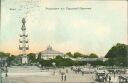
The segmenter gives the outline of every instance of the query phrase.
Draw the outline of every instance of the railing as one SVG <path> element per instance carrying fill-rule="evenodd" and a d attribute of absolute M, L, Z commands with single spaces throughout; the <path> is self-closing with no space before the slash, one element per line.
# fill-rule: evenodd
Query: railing
<path fill-rule="evenodd" d="M 24 37 L 22 36 L 28 37 L 28 34 L 24 34 L 22 35 L 21 33 L 20 37 Z"/>
<path fill-rule="evenodd" d="M 24 42 L 24 41 L 19 39 L 19 42 L 22 43 Z M 26 40 L 25 39 L 25 43 L 28 43 L 28 40 Z"/>

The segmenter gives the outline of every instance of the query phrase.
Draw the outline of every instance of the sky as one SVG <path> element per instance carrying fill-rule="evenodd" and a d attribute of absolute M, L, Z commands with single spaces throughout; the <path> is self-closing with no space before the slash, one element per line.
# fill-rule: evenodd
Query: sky
<path fill-rule="evenodd" d="M 0 51 L 4 52 L 8 52 L 12 54 L 16 55 L 21 53 L 18 48 L 19 44 L 19 34 L 21 34 L 22 18 L 25 17 L 26 19 L 26 25 L 29 42 L 29 46 L 30 48 L 28 52 L 28 53 L 33 52 L 33 53 L 37 53 L 46 49 L 49 44 L 56 50 L 66 53 L 67 52 L 79 52 L 85 54 L 95 53 L 99 56 L 103 56 L 107 53 L 110 48 L 118 43 L 122 43 L 126 44 L 127 42 L 127 1 L 105 1 L 91 0 L 93 1 L 85 0 L 1 0 L 1 19 L 0 40 Z M 86 8 L 84 9 L 79 9 L 81 8 Z M 77 8 L 78 9 L 73 9 L 73 8 Z M 59 9 L 54 9 L 57 8 Z"/>

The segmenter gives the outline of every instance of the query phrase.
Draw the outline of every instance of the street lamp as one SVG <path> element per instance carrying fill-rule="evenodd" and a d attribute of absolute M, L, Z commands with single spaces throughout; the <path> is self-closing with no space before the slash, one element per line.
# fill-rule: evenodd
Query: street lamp
<path fill-rule="evenodd" d="M 5 69 L 6 74 L 6 78 L 8 76 L 7 73 L 8 72 L 7 67 L 7 61 L 5 64 L 6 71 Z"/>

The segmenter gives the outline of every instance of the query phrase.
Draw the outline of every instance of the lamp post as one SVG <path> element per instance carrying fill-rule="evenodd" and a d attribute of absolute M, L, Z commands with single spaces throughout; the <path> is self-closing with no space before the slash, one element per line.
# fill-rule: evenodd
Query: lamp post
<path fill-rule="evenodd" d="M 7 66 L 7 62 L 6 61 L 5 66 L 6 78 L 8 76 L 7 72 L 8 74 Z"/>

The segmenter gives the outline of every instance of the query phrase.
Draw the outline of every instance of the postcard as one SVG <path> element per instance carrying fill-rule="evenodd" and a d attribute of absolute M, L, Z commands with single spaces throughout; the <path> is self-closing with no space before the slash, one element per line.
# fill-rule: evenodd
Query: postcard
<path fill-rule="evenodd" d="M 105 82 L 112 83 L 128 83 L 128 0 L 1 0 L 1 16 L 0 39 L 0 83 L 96 83 L 100 83 L 98 82 L 107 83 Z"/>

